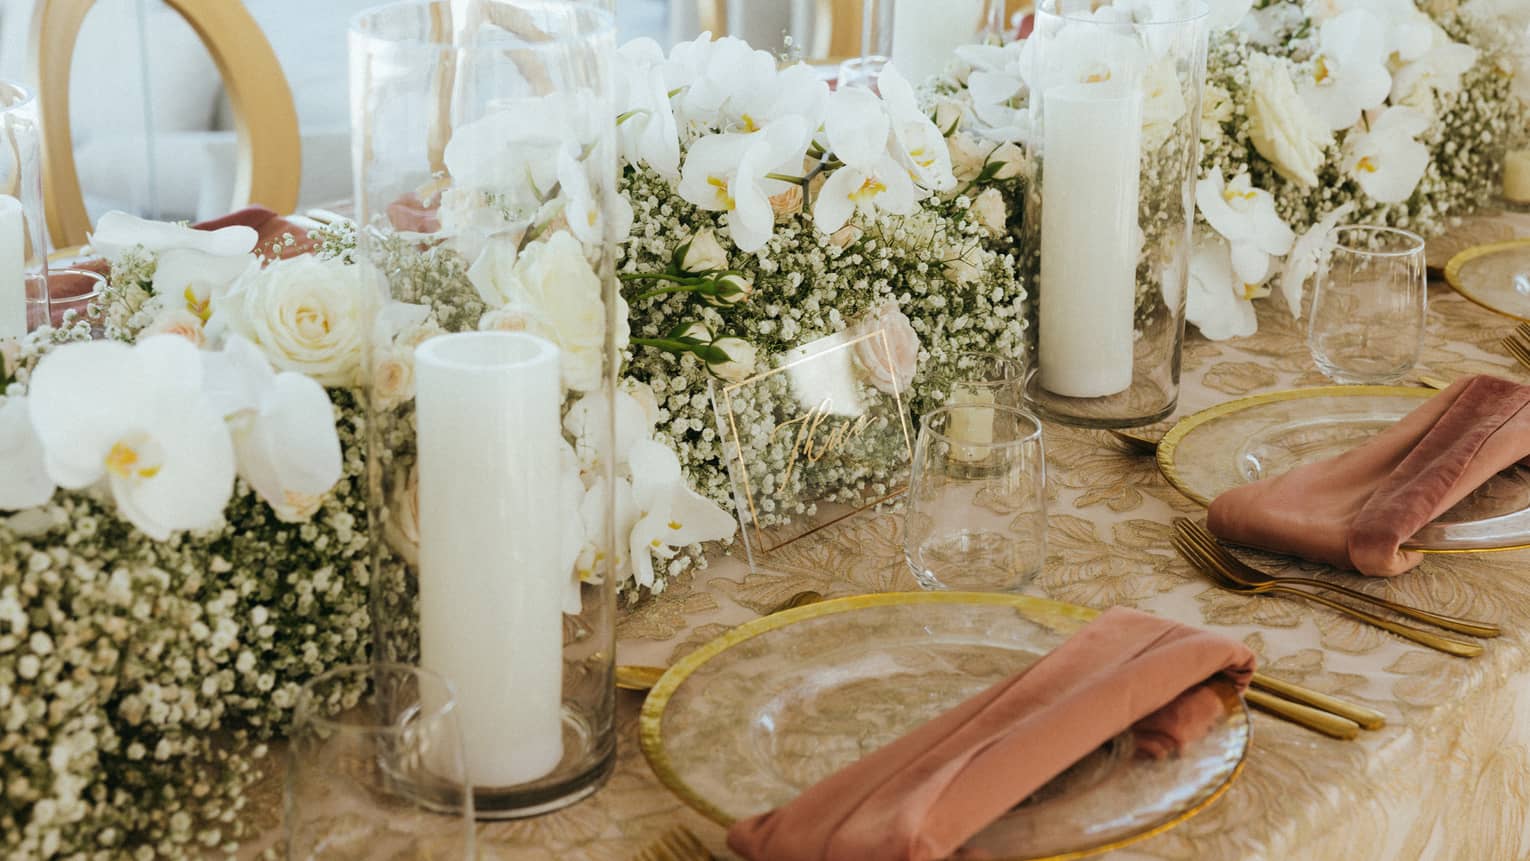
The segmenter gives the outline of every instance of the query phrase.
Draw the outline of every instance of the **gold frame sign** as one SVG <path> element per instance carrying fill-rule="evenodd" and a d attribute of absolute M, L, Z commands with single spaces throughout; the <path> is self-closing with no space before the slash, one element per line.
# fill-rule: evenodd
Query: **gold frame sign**
<path fill-rule="evenodd" d="M 711 385 L 711 395 L 751 568 L 758 554 L 767 554 L 810 534 L 903 494 L 912 457 L 912 435 L 903 397 L 910 381 L 899 379 L 885 330 L 879 328 L 828 336 L 781 354 L 776 367 L 736 383 Z M 868 373 L 868 365 L 880 368 L 880 373 Z"/>

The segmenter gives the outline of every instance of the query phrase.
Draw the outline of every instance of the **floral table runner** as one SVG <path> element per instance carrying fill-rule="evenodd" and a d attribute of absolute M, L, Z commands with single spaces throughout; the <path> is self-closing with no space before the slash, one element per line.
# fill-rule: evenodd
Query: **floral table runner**
<path fill-rule="evenodd" d="M 1150 459 L 1129 453 L 1103 433 L 1049 426 L 1050 512 L 1047 565 L 1027 592 L 1099 608 L 1126 604 L 1239 637 L 1255 650 L 1268 673 L 1377 708 L 1387 714 L 1388 726 L 1352 742 L 1336 741 L 1255 712 L 1253 746 L 1244 772 L 1221 801 L 1178 827 L 1108 856 L 1123 859 L 1205 859 L 1519 858 L 1530 856 L 1530 726 L 1515 717 L 1530 713 L 1530 552 L 1431 557 L 1415 571 L 1391 580 L 1362 580 L 1271 556 L 1260 561 L 1270 571 L 1332 577 L 1393 599 L 1501 624 L 1505 632 L 1477 659 L 1463 660 L 1420 648 L 1324 609 L 1272 596 L 1243 596 L 1218 590 L 1195 573 L 1170 547 L 1170 519 L 1201 510 L 1170 487 Z M 740 557 L 720 556 L 694 580 L 674 583 L 664 594 L 625 611 L 618 630 L 620 663 L 665 664 L 805 589 L 831 597 L 917 588 L 903 561 L 898 515 L 856 518 L 776 551 L 767 569 L 752 574 Z M 690 810 L 657 781 L 638 748 L 639 693 L 619 693 L 619 761 L 613 778 L 597 796 L 557 815 L 479 827 L 481 858 L 538 861 L 624 861 L 673 825 L 685 824 L 724 858 L 723 830 Z M 1261 303 L 1259 334 L 1230 343 L 1188 338 L 1180 415 L 1253 393 L 1326 383 L 1308 357 L 1302 324 L 1272 303 Z M 1442 377 L 1489 372 L 1524 382 L 1530 379 L 1496 344 L 1513 323 L 1472 305 L 1441 284 L 1431 286 L 1428 336 L 1422 366 Z M 270 847 L 280 840 L 281 782 L 278 765 L 255 796 Z M 1504 221 L 1530 235 L 1530 216 Z"/>

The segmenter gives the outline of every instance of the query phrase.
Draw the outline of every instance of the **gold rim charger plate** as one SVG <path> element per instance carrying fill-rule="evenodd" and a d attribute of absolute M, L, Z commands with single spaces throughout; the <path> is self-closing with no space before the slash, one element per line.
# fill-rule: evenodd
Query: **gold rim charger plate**
<path fill-rule="evenodd" d="M 1298 466 L 1334 457 L 1360 444 L 1394 423 L 1437 392 L 1424 388 L 1350 385 L 1317 387 L 1261 394 L 1221 404 L 1183 418 L 1164 436 L 1157 449 L 1157 462 L 1166 479 L 1185 496 L 1205 506 L 1222 492 L 1247 483 L 1285 473 Z M 1428 553 L 1466 553 L 1530 548 L 1530 468 L 1516 466 L 1500 474 L 1409 539 L 1402 547 Z"/>
<path fill-rule="evenodd" d="M 735 628 L 672 665 L 647 697 L 641 715 L 642 750 L 661 781 L 695 810 L 724 826 L 788 803 L 808 787 L 1002 679 L 1029 667 L 1085 624 L 1097 611 L 1027 596 L 981 593 L 881 593 L 831 600 L 763 617 Z M 1172 828 L 1220 797 L 1241 770 L 1251 731 L 1245 707 L 1231 684 L 1217 681 L 1226 708 L 1209 734 L 1176 757 L 1158 760 L 1135 757 L 1130 732 L 1120 735 L 1084 758 L 970 840 L 964 848 L 997 860 L 1078 858 L 1113 849 Z"/>
<path fill-rule="evenodd" d="M 1449 260 L 1445 268 L 1445 279 L 1451 288 L 1468 300 L 1500 315 L 1530 323 L 1530 237 L 1484 244 L 1461 251 Z"/>

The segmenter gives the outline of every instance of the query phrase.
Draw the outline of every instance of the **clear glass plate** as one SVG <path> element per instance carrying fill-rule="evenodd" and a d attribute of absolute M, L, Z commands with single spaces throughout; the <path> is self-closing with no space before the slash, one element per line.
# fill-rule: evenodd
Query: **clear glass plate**
<path fill-rule="evenodd" d="M 648 696 L 642 714 L 642 747 L 660 780 L 699 812 L 724 825 L 783 805 L 808 787 L 1003 678 L 1028 667 L 1082 626 L 1096 611 L 1025 596 L 955 592 L 868 595 L 829 601 L 764 617 L 726 633 L 672 667 Z M 1161 832 L 1194 814 L 1221 794 L 1238 773 L 1249 742 L 1249 724 L 1243 704 L 1230 684 L 1221 684 L 1226 711 L 1209 734 L 1178 757 L 1159 761 L 1135 758 L 1129 733 L 1118 736 L 1064 772 L 970 841 L 965 848 L 995 859 L 1032 859 L 1103 851 Z"/>
<path fill-rule="evenodd" d="M 1458 253 L 1446 264 L 1445 275 L 1447 283 L 1465 298 L 1498 314 L 1530 323 L 1530 239 L 1517 239 L 1477 246 Z"/>
<path fill-rule="evenodd" d="M 1298 466 L 1334 457 L 1360 444 L 1403 417 L 1435 392 L 1428 389 L 1378 386 L 1330 386 L 1262 394 L 1219 405 L 1184 418 L 1165 435 L 1158 448 L 1158 463 L 1165 477 L 1182 493 L 1203 505 L 1233 487 L 1284 473 Z M 1424 552 L 1450 553 L 1521 549 L 1530 544 L 1530 469 L 1518 465 L 1498 475 L 1412 537 L 1403 547 Z"/>

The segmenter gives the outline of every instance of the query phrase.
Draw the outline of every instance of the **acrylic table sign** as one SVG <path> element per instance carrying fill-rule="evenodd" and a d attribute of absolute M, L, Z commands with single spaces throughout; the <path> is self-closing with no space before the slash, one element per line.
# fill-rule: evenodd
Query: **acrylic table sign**
<path fill-rule="evenodd" d="M 735 384 L 712 383 L 711 396 L 734 491 L 735 502 L 751 569 L 759 564 L 760 557 L 820 529 L 899 496 L 906 488 L 912 451 L 911 432 L 904 396 L 910 381 L 898 378 L 898 366 L 883 328 L 861 329 L 825 337 L 781 354 L 775 367 Z"/>

